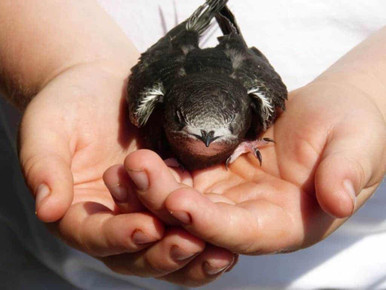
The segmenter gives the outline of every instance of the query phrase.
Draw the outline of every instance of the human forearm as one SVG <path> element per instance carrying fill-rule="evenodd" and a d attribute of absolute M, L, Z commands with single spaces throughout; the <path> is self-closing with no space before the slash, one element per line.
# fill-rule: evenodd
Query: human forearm
<path fill-rule="evenodd" d="M 96 1 L 90 0 L 79 1 L 73 0 L 68 1 L 62 0 L 53 1 L 43 0 L 5 0 L 0 2 L 0 57 L 0 81 L 11 101 L 20 108 L 24 108 L 29 101 L 44 85 L 61 72 L 73 66 L 90 62 L 108 63 L 118 73 L 127 73 L 132 60 L 136 58 L 136 53 L 134 48 L 117 26 L 97 3 Z"/>
<path fill-rule="evenodd" d="M 318 78 L 314 81 L 324 81 L 333 82 L 337 84 L 347 84 L 362 91 L 370 99 L 374 102 L 385 118 L 386 114 L 386 53 L 386 26 L 384 28 L 375 33 L 356 47 L 340 59 Z"/>

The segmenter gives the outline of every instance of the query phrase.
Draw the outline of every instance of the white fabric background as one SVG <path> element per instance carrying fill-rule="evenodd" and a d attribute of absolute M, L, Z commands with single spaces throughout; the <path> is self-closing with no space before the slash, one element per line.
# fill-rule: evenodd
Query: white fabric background
<path fill-rule="evenodd" d="M 366 1 L 358 0 L 318 0 L 314 1 L 300 0 L 230 0 L 228 5 L 234 13 L 248 44 L 255 46 L 263 52 L 282 76 L 290 90 L 305 84 L 319 74 L 346 52 L 365 38 L 372 32 L 386 24 L 384 13 L 386 6 L 385 1 L 379 0 Z M 141 52 L 145 50 L 165 33 L 165 25 L 168 31 L 175 25 L 176 14 L 180 22 L 186 19 L 204 0 L 98 0 L 105 9 L 116 21 Z M 210 44 L 216 44 L 216 39 L 212 36 Z"/>
<path fill-rule="evenodd" d="M 230 0 L 229 5 L 237 19 L 248 44 L 258 47 L 269 59 L 291 90 L 308 83 L 351 48 L 385 24 L 386 1 L 378 0 L 367 1 L 357 0 L 316 0 L 312 1 L 300 0 Z M 16 157 L 9 143 L 8 135 L 14 135 L 15 126 L 5 130 L 0 123 L 0 179 L 6 186 L 1 196 L 0 211 L 0 278 L 2 289 L 84 289 L 182 289 L 180 287 L 153 280 L 114 275 L 99 262 L 84 254 L 65 246 L 51 236 L 34 216 L 33 203 L 22 181 Z M 386 186 L 382 186 L 358 213 L 329 238 L 310 248 L 290 254 L 250 257 L 243 257 L 234 269 L 203 289 L 247 289 L 276 288 L 297 289 L 324 288 L 356 288 L 379 289 L 386 288 Z M 179 21 L 184 20 L 204 0 L 98 0 L 101 4 L 117 22 L 140 51 L 144 51 L 174 25 L 177 17 Z M 8 114 L 10 109 L 0 101 L 0 108 Z M 216 44 L 213 34 L 205 44 Z M 0 109 L 0 117 L 5 116 Z"/>

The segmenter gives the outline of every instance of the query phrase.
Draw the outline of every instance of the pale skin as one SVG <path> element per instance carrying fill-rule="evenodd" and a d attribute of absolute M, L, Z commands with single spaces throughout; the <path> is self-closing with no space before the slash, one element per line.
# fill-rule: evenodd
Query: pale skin
<path fill-rule="evenodd" d="M 226 172 L 224 165 L 193 172 L 170 169 L 153 151 L 137 150 L 137 130 L 128 124 L 124 101 L 125 86 L 129 68 L 136 63 L 139 54 L 115 24 L 94 1 L 75 1 L 7 0 L 0 3 L 0 26 L 12 28 L 0 30 L 0 56 L 3 87 L 13 101 L 24 113 L 20 133 L 20 161 L 27 183 L 36 198 L 36 215 L 68 244 L 100 259 L 115 272 L 154 277 L 183 285 L 200 285 L 211 282 L 234 264 L 237 254 L 256 254 L 298 250 L 318 242 L 333 232 L 371 196 L 383 178 L 386 161 L 385 89 L 386 77 L 386 29 L 382 29 L 341 59 L 312 83 L 291 93 L 286 111 L 264 135 L 277 141 L 261 149 L 263 166 L 251 155 L 241 156 Z"/>

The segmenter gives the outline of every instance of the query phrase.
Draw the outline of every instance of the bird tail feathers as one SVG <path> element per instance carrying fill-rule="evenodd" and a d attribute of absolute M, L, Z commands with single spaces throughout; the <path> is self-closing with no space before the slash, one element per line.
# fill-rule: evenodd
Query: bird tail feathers
<path fill-rule="evenodd" d="M 186 30 L 191 31 L 197 31 L 200 35 L 207 29 L 211 21 L 220 11 L 226 4 L 229 0 L 207 0 L 205 4 L 201 5 L 189 18 L 186 23 Z"/>
<path fill-rule="evenodd" d="M 239 27 L 233 14 L 229 9 L 227 6 L 224 6 L 215 16 L 218 23 L 224 35 L 228 35 L 232 33 L 238 34 L 241 35 L 241 32 Z"/>

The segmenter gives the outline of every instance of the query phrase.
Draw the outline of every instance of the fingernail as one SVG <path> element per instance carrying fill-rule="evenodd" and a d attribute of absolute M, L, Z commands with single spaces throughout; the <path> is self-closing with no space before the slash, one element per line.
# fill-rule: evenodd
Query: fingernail
<path fill-rule="evenodd" d="M 192 220 L 190 214 L 186 213 L 188 212 L 178 211 L 170 211 L 170 214 L 178 220 L 184 224 L 191 224 Z"/>
<path fill-rule="evenodd" d="M 128 170 L 128 173 L 131 179 L 139 190 L 145 190 L 148 188 L 149 184 L 148 178 L 146 173 L 143 171 Z"/>
<path fill-rule="evenodd" d="M 194 256 L 198 254 L 196 253 L 187 253 L 187 252 L 183 250 L 179 247 L 175 245 L 171 247 L 170 254 L 173 259 L 177 261 L 183 261 L 193 257 Z"/>
<path fill-rule="evenodd" d="M 353 205 L 353 211 L 354 211 L 356 204 L 356 194 L 354 186 L 351 180 L 346 179 L 346 180 L 343 181 L 343 186 L 347 194 L 348 194 L 352 201 Z"/>
<path fill-rule="evenodd" d="M 41 205 L 42 201 L 47 198 L 50 194 L 50 189 L 46 184 L 42 184 L 40 185 L 39 185 L 36 191 L 36 196 L 35 205 L 37 211 Z"/>
<path fill-rule="evenodd" d="M 238 254 L 234 254 L 234 257 L 232 261 L 228 267 L 226 268 L 225 272 L 228 272 L 232 270 L 237 263 L 239 258 L 239 255 Z"/>
<path fill-rule="evenodd" d="M 123 202 L 128 201 L 128 192 L 127 188 L 121 185 L 117 185 L 110 188 L 110 192 L 114 199 L 119 202 Z"/>
<path fill-rule="evenodd" d="M 205 262 L 203 267 L 205 272 L 209 275 L 216 275 L 224 271 L 225 270 L 229 267 L 229 264 L 219 268 L 217 267 L 212 266 L 209 262 Z"/>
<path fill-rule="evenodd" d="M 132 235 L 132 239 L 134 242 L 135 243 L 139 245 L 147 244 L 155 241 L 156 239 L 147 235 L 143 232 L 140 230 L 135 230 L 133 234 Z"/>

